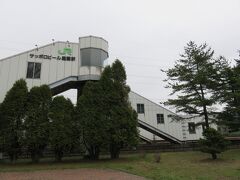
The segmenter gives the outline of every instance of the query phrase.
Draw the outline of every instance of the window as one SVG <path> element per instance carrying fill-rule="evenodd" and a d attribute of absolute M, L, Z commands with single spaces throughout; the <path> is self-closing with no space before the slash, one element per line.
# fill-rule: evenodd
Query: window
<path fill-rule="evenodd" d="M 40 79 L 41 69 L 41 63 L 35 63 L 34 74 L 34 78 L 36 79 Z"/>
<path fill-rule="evenodd" d="M 137 104 L 137 113 L 142 114 L 144 114 L 144 104 Z"/>
<path fill-rule="evenodd" d="M 158 114 L 156 115 L 157 117 L 157 124 L 164 124 L 164 114 Z"/>
<path fill-rule="evenodd" d="M 100 49 L 92 48 L 85 48 L 80 50 L 82 51 L 80 52 L 81 56 L 81 65 L 84 66 L 98 66 L 102 67 L 103 65 L 104 60 L 107 59 L 108 55 L 107 52 L 104 51 Z"/>
<path fill-rule="evenodd" d="M 38 79 L 40 79 L 41 71 L 41 63 L 28 62 L 27 73 L 27 78 Z"/>
<path fill-rule="evenodd" d="M 33 62 L 28 62 L 27 73 L 27 78 L 33 78 L 34 64 Z"/>
<path fill-rule="evenodd" d="M 195 134 L 196 133 L 195 124 L 196 123 L 191 122 L 189 123 L 188 124 L 189 133 L 191 134 Z"/>

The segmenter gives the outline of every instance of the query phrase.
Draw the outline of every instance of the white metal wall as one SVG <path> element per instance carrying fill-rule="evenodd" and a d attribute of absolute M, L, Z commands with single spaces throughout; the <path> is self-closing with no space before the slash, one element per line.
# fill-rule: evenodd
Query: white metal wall
<path fill-rule="evenodd" d="M 62 42 L 57 42 L 53 43 L 37 48 L 28 51 L 6 58 L 0 60 L 0 103 L 2 102 L 7 92 L 13 85 L 16 81 L 22 78 L 26 79 L 27 85 L 29 89 L 35 86 L 39 86 L 43 84 L 51 84 L 55 82 L 71 76 L 94 75 L 101 75 L 101 67 L 85 66 L 81 66 L 81 58 L 80 53 L 82 48 L 95 48 L 105 50 L 103 51 L 108 52 L 108 42 L 102 38 L 93 36 L 89 36 L 80 38 L 78 43 Z M 28 62 L 34 62 L 41 63 L 41 75 L 40 79 L 32 79 L 26 78 L 27 72 L 27 66 Z M 71 48 L 71 57 L 75 57 L 75 61 L 58 60 L 63 56 L 58 52 L 64 50 L 64 48 Z M 44 55 L 51 56 L 51 59 L 44 58 L 40 58 L 39 55 Z"/>
<path fill-rule="evenodd" d="M 78 43 L 74 43 L 56 42 L 57 43 L 47 45 L 42 47 L 25 52 L 11 57 L 0 60 L 0 102 L 2 102 L 4 98 L 7 91 L 11 88 L 15 81 L 21 79 L 21 78 L 26 79 L 27 84 L 29 89 L 35 86 L 39 86 L 43 84 L 50 84 L 57 81 L 69 76 L 78 76 L 79 56 Z M 49 55 L 56 58 L 59 56 L 58 51 L 63 49 L 67 47 L 72 49 L 72 54 L 71 56 L 75 57 L 75 61 L 67 61 L 59 60 L 51 58 L 51 60 L 47 59 L 39 58 L 38 55 Z M 40 79 L 28 79 L 26 78 L 27 70 L 27 66 L 28 62 L 36 62 L 41 63 L 41 74 Z"/>
<path fill-rule="evenodd" d="M 182 141 L 198 140 L 198 139 L 202 138 L 202 134 L 203 130 L 201 126 L 196 127 L 196 133 L 190 134 L 188 128 L 188 122 L 192 122 L 196 123 L 203 122 L 203 118 L 193 118 L 186 120 L 183 122 L 179 122 L 173 121 L 171 117 L 168 115 L 176 115 L 176 114 L 157 104 L 149 100 L 134 92 L 130 92 L 129 97 L 132 106 L 137 112 L 137 104 L 144 104 L 145 112 L 144 114 L 138 114 L 138 118 L 143 121 L 173 136 Z M 140 132 L 141 135 L 149 139 L 154 140 L 160 140 L 162 139 L 148 132 L 141 128 L 139 128 Z M 157 114 L 164 114 L 164 124 L 158 124 L 157 121 Z M 211 125 L 213 128 L 217 128 L 215 124 Z"/>

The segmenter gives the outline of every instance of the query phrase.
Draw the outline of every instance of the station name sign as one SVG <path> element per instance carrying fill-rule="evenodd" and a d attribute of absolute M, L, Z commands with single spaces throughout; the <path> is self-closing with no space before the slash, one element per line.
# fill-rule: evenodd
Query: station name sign
<path fill-rule="evenodd" d="M 72 56 L 72 49 L 70 48 L 65 48 L 61 51 L 60 49 L 58 52 L 58 56 L 47 55 L 43 54 L 38 54 L 38 55 L 31 53 L 33 54 L 29 54 L 30 58 L 42 59 L 51 60 L 55 60 L 70 61 L 75 61 L 76 58 Z"/>

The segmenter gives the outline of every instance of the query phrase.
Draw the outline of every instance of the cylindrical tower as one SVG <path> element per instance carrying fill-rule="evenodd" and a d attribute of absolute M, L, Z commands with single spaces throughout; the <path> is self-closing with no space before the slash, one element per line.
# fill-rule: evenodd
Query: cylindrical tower
<path fill-rule="evenodd" d="M 80 53 L 79 60 L 79 73 L 78 80 L 98 80 L 100 77 L 103 68 L 104 62 L 108 57 L 108 42 L 102 38 L 100 37 L 92 36 L 88 36 L 86 37 L 80 37 L 79 40 L 79 55 Z"/>
<path fill-rule="evenodd" d="M 88 36 L 84 37 L 80 37 L 79 40 L 79 63 L 78 80 L 79 84 L 77 90 L 78 88 L 78 96 L 81 95 L 82 91 L 83 88 L 85 83 L 90 80 L 90 81 L 99 80 L 102 70 L 103 70 L 104 62 L 108 57 L 108 42 L 102 38 L 101 37 L 91 36 Z"/>

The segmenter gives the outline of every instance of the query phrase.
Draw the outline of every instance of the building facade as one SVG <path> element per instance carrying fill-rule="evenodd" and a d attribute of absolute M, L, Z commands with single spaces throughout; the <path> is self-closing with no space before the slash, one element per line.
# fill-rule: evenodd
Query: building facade
<path fill-rule="evenodd" d="M 182 142 L 199 140 L 202 136 L 202 133 L 205 127 L 203 118 L 195 117 L 191 118 L 190 116 L 186 117 L 187 116 L 180 116 L 184 119 L 178 122 L 172 117 L 178 115 L 160 105 L 155 103 L 144 97 L 135 92 L 130 92 L 129 97 L 132 106 L 138 114 L 138 119 L 174 137 Z M 163 140 L 163 139 L 150 132 L 140 128 L 140 134 L 148 140 L 154 141 Z M 209 125 L 215 129 L 218 127 L 214 124 Z"/>
<path fill-rule="evenodd" d="M 108 42 L 102 38 L 91 36 L 89 37 L 80 37 L 78 43 L 66 42 L 56 42 L 37 48 L 0 60 L 0 102 L 2 102 L 7 91 L 11 88 L 15 81 L 22 78 L 26 80 L 29 89 L 35 86 L 39 86 L 43 84 L 47 84 L 53 89 L 55 94 L 65 91 L 65 88 L 75 88 L 77 83 L 86 80 L 98 80 L 103 68 L 103 62 L 108 56 Z M 63 82 L 69 82 L 68 87 L 59 86 L 66 83 Z"/>
<path fill-rule="evenodd" d="M 0 60 L 0 103 L 2 102 L 8 90 L 12 87 L 16 80 L 25 79 L 30 90 L 33 86 L 39 86 L 45 84 L 49 85 L 54 95 L 58 94 L 72 88 L 78 89 L 80 93 L 85 82 L 89 80 L 99 80 L 104 64 L 104 60 L 108 59 L 108 42 L 100 37 L 88 36 L 86 37 L 80 37 L 78 43 L 57 41 L 59 42 L 53 42 L 44 46 L 37 48 L 6 58 Z M 134 92 L 130 92 L 129 96 L 132 107 L 136 110 L 138 114 L 140 134 L 142 138 L 150 141 L 155 140 L 161 140 L 165 139 L 175 143 L 179 143 L 186 141 L 198 140 L 202 135 L 202 127 L 195 127 L 195 124 L 201 122 L 201 119 L 191 119 L 185 122 L 177 122 L 172 120 L 171 116 L 176 114 L 159 105 L 154 103 L 138 94 Z"/>

